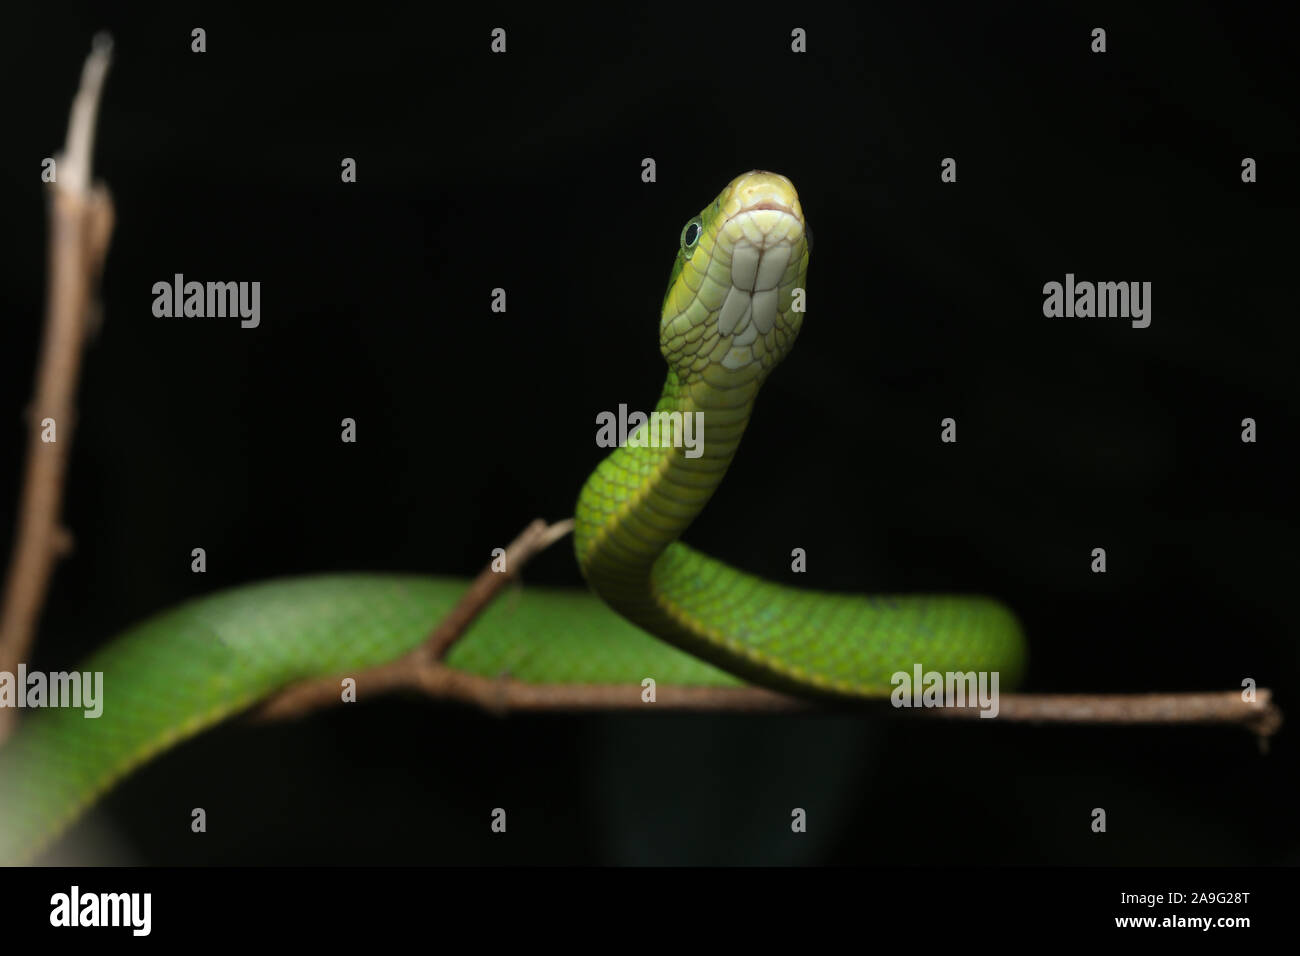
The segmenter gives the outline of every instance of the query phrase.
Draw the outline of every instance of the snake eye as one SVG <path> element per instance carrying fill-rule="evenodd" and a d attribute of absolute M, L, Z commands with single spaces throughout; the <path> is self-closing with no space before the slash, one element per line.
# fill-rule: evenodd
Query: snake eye
<path fill-rule="evenodd" d="M 683 256 L 689 258 L 697 245 L 703 232 L 701 217 L 695 217 L 686 224 L 681 235 L 681 245 Z"/>

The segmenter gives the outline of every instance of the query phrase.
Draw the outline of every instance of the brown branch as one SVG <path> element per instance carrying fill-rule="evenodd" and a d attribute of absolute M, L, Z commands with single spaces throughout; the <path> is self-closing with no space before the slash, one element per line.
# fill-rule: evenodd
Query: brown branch
<path fill-rule="evenodd" d="M 435 697 L 453 699 L 499 714 L 511 711 L 602 711 L 641 710 L 648 707 L 679 711 L 774 713 L 790 712 L 857 713 L 906 718 L 925 717 L 980 719 L 979 707 L 897 708 L 888 699 L 823 701 L 799 698 L 758 687 L 719 687 L 658 685 L 654 704 L 645 704 L 639 684 L 582 685 L 560 684 L 531 684 L 509 679 L 494 680 L 441 667 L 426 671 L 410 684 Z M 1121 725 L 1194 724 L 1242 725 L 1264 739 L 1279 730 L 1283 718 L 1268 689 L 1260 689 L 1255 702 L 1244 702 L 1239 692 L 1132 694 L 1001 694 L 996 720 L 1043 724 L 1114 724 Z"/>
<path fill-rule="evenodd" d="M 758 687 L 717 687 L 658 685 L 654 704 L 643 702 L 640 684 L 590 685 L 530 684 L 510 679 L 495 680 L 439 666 L 423 670 L 408 684 L 435 698 L 452 699 L 500 715 L 513 711 L 629 711 L 649 708 L 673 711 L 756 713 L 858 713 L 883 717 L 980 719 L 980 709 L 972 707 L 896 708 L 887 699 L 818 701 L 797 698 Z M 1238 725 L 1256 734 L 1265 750 L 1268 738 L 1281 727 L 1282 714 L 1268 689 L 1260 689 L 1255 702 L 1245 702 L 1238 691 L 1198 693 L 1060 695 L 1052 694 L 1000 694 L 996 720 L 1038 724 L 1069 724 L 1154 725 L 1167 724 Z"/>
<path fill-rule="evenodd" d="M 628 711 L 648 708 L 675 711 L 767 713 L 854 713 L 903 718 L 927 717 L 981 719 L 976 707 L 896 708 L 887 699 L 818 701 L 793 697 L 758 687 L 718 687 L 658 685 L 654 704 L 643 702 L 640 684 L 591 685 L 531 684 L 509 679 L 495 680 L 439 667 L 425 670 L 413 685 L 431 696 L 455 700 L 499 715 L 514 711 Z M 1000 694 L 997 720 L 1041 724 L 1104 724 L 1127 725 L 1187 724 L 1239 725 L 1255 733 L 1263 745 L 1279 728 L 1283 718 L 1268 689 L 1260 689 L 1255 702 L 1244 702 L 1239 692 L 1069 695 L 1043 694 Z"/>
<path fill-rule="evenodd" d="M 71 534 L 60 525 L 61 504 L 74 423 L 74 405 L 83 346 L 95 304 L 95 290 L 114 222 L 110 196 L 101 184 L 92 184 L 91 169 L 96 116 L 104 78 L 110 62 L 111 42 L 106 35 L 97 36 L 83 68 L 80 88 L 73 101 L 65 148 L 55 161 L 55 179 L 48 204 L 50 273 L 43 342 L 34 395 L 27 414 L 30 432 L 24 481 L 19 505 L 18 525 L 0 613 L 0 672 L 14 672 L 30 651 L 56 559 L 71 549 Z M 12 732 L 16 709 L 0 707 L 0 742 Z M 43 441 L 45 419 L 54 421 L 55 441 Z"/>
<path fill-rule="evenodd" d="M 564 711 L 630 711 L 648 708 L 675 711 L 754 713 L 862 713 L 881 717 L 981 719 L 976 707 L 896 708 L 886 699 L 863 701 L 801 699 L 759 687 L 722 687 L 658 685 L 654 704 L 644 703 L 640 684 L 533 684 L 507 678 L 494 679 L 454 670 L 436 661 L 402 660 L 357 677 L 372 694 L 398 689 L 417 690 L 435 698 L 458 701 L 500 716 L 509 712 Z M 1071 724 L 1154 725 L 1165 724 L 1240 725 L 1265 740 L 1279 729 L 1283 718 L 1268 689 L 1259 689 L 1256 702 L 1244 702 L 1239 692 L 1132 694 L 1001 694 L 996 721 L 1042 724 Z M 308 686 L 316 692 L 290 697 L 290 691 L 256 711 L 259 718 L 275 720 L 339 702 L 338 680 Z"/>
<path fill-rule="evenodd" d="M 355 675 L 358 692 L 374 695 L 396 690 L 415 690 L 435 698 L 458 701 L 494 713 L 549 711 L 629 711 L 650 708 L 671 711 L 770 713 L 852 712 L 916 717 L 981 718 L 978 707 L 895 708 L 890 701 L 806 700 L 762 688 L 658 685 L 654 703 L 644 702 L 640 684 L 535 684 L 504 677 L 495 679 L 454 670 L 443 663 L 450 647 L 530 558 L 572 530 L 572 519 L 551 525 L 535 520 L 506 550 L 506 571 L 484 570 L 421 646 L 388 664 Z M 997 721 L 1066 724 L 1238 724 L 1257 733 L 1262 743 L 1279 728 L 1283 718 L 1268 689 L 1260 689 L 1254 702 L 1243 701 L 1240 692 L 1133 694 L 999 694 Z M 293 686 L 258 706 L 251 714 L 258 721 L 291 718 L 340 702 L 340 676 Z"/>
<path fill-rule="evenodd" d="M 1263 742 L 1280 728 L 1283 721 L 1282 712 L 1274 703 L 1270 689 L 1257 689 L 1255 702 L 1244 701 L 1241 691 L 1126 694 L 1009 694 L 999 695 L 999 710 L 995 719 L 1029 723 L 1147 725 L 1170 724 L 1203 724 L 1240 725 L 1256 734 Z M 980 717 L 978 708 L 936 708 L 927 712 L 940 717 Z"/>
<path fill-rule="evenodd" d="M 427 661 L 442 661 L 470 624 L 508 582 L 515 579 L 529 559 L 571 532 L 574 520 L 570 518 L 549 526 L 539 518 L 531 524 L 505 549 L 503 571 L 493 571 L 491 565 L 483 570 L 471 584 L 461 599 L 438 625 L 426 643 L 420 649 Z"/>
<path fill-rule="evenodd" d="M 539 519 L 532 522 L 505 550 L 503 571 L 494 571 L 491 564 L 471 583 L 455 606 L 437 625 L 424 643 L 396 660 L 354 675 L 346 675 L 305 682 L 283 690 L 256 707 L 251 716 L 260 720 L 284 719 L 340 702 L 340 683 L 344 676 L 354 676 L 359 695 L 364 687 L 366 695 L 404 688 L 426 690 L 443 679 L 440 674 L 456 674 L 441 663 L 457 639 L 508 582 L 514 579 L 530 558 L 570 532 L 574 522 L 569 519 L 550 525 Z"/>

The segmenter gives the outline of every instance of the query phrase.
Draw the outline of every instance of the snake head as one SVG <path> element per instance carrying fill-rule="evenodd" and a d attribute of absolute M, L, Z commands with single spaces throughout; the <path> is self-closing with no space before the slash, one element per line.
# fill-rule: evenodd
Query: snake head
<path fill-rule="evenodd" d="M 805 299 L 804 286 L 810 251 L 809 235 L 796 191 L 789 178 L 756 169 L 738 176 L 699 214 L 685 224 L 662 310 L 660 330 L 661 351 L 681 382 L 703 381 L 722 388 L 763 379 L 790 350 L 801 326 Z"/>

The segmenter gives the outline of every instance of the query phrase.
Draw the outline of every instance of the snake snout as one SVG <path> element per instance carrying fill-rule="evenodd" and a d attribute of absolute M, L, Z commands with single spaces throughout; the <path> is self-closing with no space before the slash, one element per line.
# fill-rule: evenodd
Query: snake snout
<path fill-rule="evenodd" d="M 745 212 L 763 211 L 780 212 L 794 217 L 802 222 L 802 212 L 794 185 L 786 176 L 761 170 L 754 170 L 735 178 L 730 187 L 730 197 L 733 203 L 728 203 L 727 213 L 732 216 Z"/>

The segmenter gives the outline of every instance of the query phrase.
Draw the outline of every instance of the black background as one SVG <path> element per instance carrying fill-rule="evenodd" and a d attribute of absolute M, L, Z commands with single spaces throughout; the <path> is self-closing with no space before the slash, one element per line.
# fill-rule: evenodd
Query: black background
<path fill-rule="evenodd" d="M 779 15 L 699 2 L 620 13 L 395 13 L 364 7 L 288 16 L 160 9 L 23 15 L 6 29 L 5 237 L 0 415 L 0 502 L 16 501 L 44 289 L 44 200 L 39 161 L 61 147 L 70 101 L 92 33 L 108 27 L 117 43 L 100 122 L 95 167 L 114 195 L 118 219 L 104 280 L 105 326 L 87 354 L 66 510 L 77 552 L 58 569 L 33 667 L 64 668 L 122 628 L 183 598 L 273 576 L 347 569 L 473 574 L 533 517 L 564 518 L 601 451 L 592 442 L 597 411 L 651 407 L 665 374 L 656 346 L 657 312 L 681 226 L 739 172 L 759 166 L 792 177 L 815 235 L 807 321 L 796 349 L 768 384 L 726 485 L 687 536 L 694 545 L 760 574 L 787 581 L 792 547 L 808 549 L 807 586 L 852 590 L 977 590 L 999 595 L 1020 612 L 1032 642 L 1028 691 L 1232 690 L 1249 676 L 1291 704 L 1298 677 L 1293 589 L 1294 247 L 1298 161 L 1292 38 L 1269 13 L 1190 4 L 1157 13 L 1080 4 L 1064 10 L 785 9 Z M 561 716 L 496 718 L 419 699 L 391 699 L 265 728 L 234 722 L 170 752 L 120 786 L 51 858 L 161 863 L 720 862 L 1296 863 L 1300 858 L 1288 728 L 1264 758 L 1240 729 L 1038 729 L 989 720 L 962 727 L 844 717 Z M 195 279 L 262 281 L 262 323 L 153 317 L 151 286 L 179 272 Z M 1153 282 L 1152 322 L 1043 318 L 1041 286 L 1070 272 L 1082 279 Z M 528 582 L 581 585 L 567 542 L 532 562 Z M 493 806 L 508 808 L 508 836 L 488 833 Z M 191 807 L 207 808 L 209 833 L 189 833 Z M 944 416 L 958 419 L 958 445 L 938 441 Z M 508 29 L 508 54 L 488 52 L 494 26 Z M 808 54 L 789 52 L 792 27 L 808 30 Z M 1092 27 L 1108 29 L 1108 53 L 1089 52 Z M 808 809 L 809 833 L 789 832 L 794 806 Z M 189 572 L 191 548 L 207 549 L 207 575 Z M 342 157 L 358 159 L 358 183 L 340 183 Z M 358 420 L 357 444 L 339 442 L 341 418 Z M 1240 182 L 1242 157 L 1258 160 L 1259 183 Z M 1108 573 L 1089 572 L 1092 548 L 1107 548 Z M 939 182 L 945 156 L 958 159 L 958 184 Z M 192 27 L 206 28 L 208 53 L 190 53 Z M 1091 808 L 1107 809 L 1108 833 L 1090 832 Z M 1239 441 L 1245 416 L 1260 423 L 1256 445 Z M 508 290 L 507 314 L 488 310 L 496 286 Z M 657 160 L 658 183 L 640 181 L 642 158 Z M 0 541 L 12 539 L 11 505 L 0 510 Z"/>

